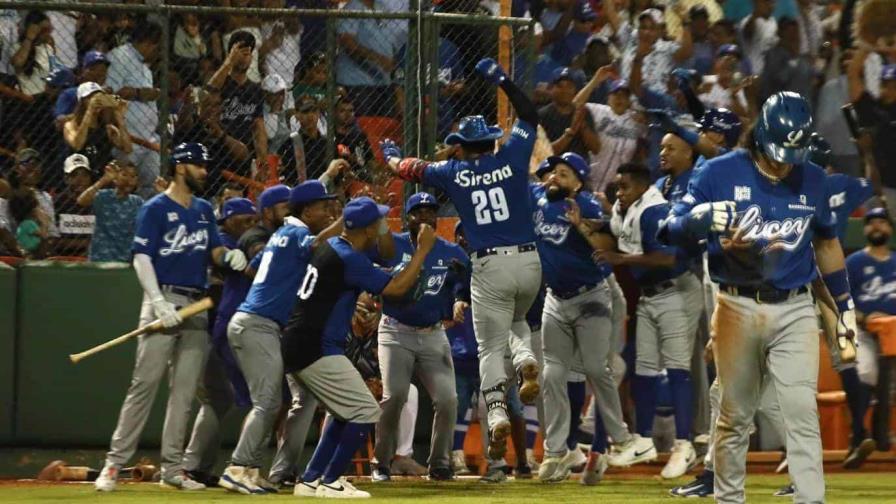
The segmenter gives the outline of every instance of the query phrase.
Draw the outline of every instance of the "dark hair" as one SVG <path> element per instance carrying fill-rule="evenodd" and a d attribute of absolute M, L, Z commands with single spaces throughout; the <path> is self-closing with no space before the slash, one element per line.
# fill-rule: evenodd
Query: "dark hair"
<path fill-rule="evenodd" d="M 780 29 L 789 26 L 794 26 L 798 27 L 798 23 L 794 18 L 786 16 L 782 16 L 782 17 L 778 19 L 778 28 Z"/>
<path fill-rule="evenodd" d="M 238 191 L 242 194 L 245 194 L 245 188 L 241 185 L 237 183 L 233 182 L 228 182 L 221 186 L 218 192 L 218 196 L 223 195 L 225 191 L 229 190 L 233 190 Z"/>
<path fill-rule="evenodd" d="M 649 185 L 651 182 L 651 175 L 649 170 L 645 165 L 637 163 L 624 163 L 618 168 L 617 173 L 620 175 L 628 175 L 633 181 Z"/>
<path fill-rule="evenodd" d="M 319 65 L 326 63 L 326 55 L 320 51 L 316 51 L 305 57 L 301 60 L 298 66 L 298 75 L 300 80 L 304 78 L 310 70 Z"/>
<path fill-rule="evenodd" d="M 347 96 L 343 96 L 343 97 L 338 98 L 336 102 L 336 106 L 337 108 L 341 105 L 349 105 L 353 107 L 354 107 L 354 104 L 351 99 Z"/>
<path fill-rule="evenodd" d="M 28 27 L 35 24 L 40 24 L 48 20 L 48 17 L 42 11 L 36 10 L 31 10 L 25 15 L 19 37 L 19 42 L 23 42 L 25 39 Z M 37 65 L 36 58 L 36 48 L 34 44 L 31 44 L 28 55 L 22 69 L 23 75 L 32 76 Z"/>
<path fill-rule="evenodd" d="M 495 140 L 482 140 L 484 141 L 469 142 L 465 142 L 461 144 L 464 150 L 467 152 L 475 154 L 486 154 L 494 152 L 495 146 Z"/>
<path fill-rule="evenodd" d="M 722 28 L 730 35 L 736 35 L 737 32 L 735 23 L 728 19 L 720 19 L 714 23 L 713 26 L 717 26 Z"/>
<path fill-rule="evenodd" d="M 25 219 L 29 218 L 38 205 L 38 202 L 33 190 L 24 188 L 15 190 L 12 194 L 8 202 L 10 214 L 17 223 L 21 223 Z"/>
<path fill-rule="evenodd" d="M 131 33 L 131 39 L 134 44 L 143 42 L 154 43 L 156 44 L 161 42 L 162 36 L 162 28 L 158 23 L 152 22 L 141 22 L 136 23 Z"/>
<path fill-rule="evenodd" d="M 228 53 L 231 51 L 234 46 L 238 43 L 242 43 L 247 46 L 254 50 L 256 42 L 255 38 L 250 32 L 243 30 L 239 30 L 232 34 L 229 40 L 227 49 Z"/>

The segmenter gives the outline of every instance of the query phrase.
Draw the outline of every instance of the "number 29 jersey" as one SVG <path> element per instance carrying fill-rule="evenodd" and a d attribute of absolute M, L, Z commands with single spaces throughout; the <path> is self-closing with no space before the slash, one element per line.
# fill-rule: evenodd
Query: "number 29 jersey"
<path fill-rule="evenodd" d="M 516 121 L 509 138 L 496 154 L 487 154 L 472 160 L 449 160 L 428 165 L 424 171 L 422 178 L 424 183 L 439 188 L 447 194 L 456 208 L 464 227 L 465 234 L 472 250 L 495 247 L 516 245 L 534 242 L 536 238 L 534 229 L 528 183 L 529 162 L 536 137 L 536 129 L 524 121 Z"/>

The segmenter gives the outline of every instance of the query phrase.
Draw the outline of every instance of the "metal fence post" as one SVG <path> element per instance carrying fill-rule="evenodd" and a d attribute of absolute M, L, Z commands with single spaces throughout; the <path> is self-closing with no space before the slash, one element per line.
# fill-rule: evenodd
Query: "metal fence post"
<path fill-rule="evenodd" d="M 409 11 L 418 13 L 418 17 L 408 20 L 408 37 L 405 54 L 404 95 L 403 127 L 405 152 L 409 155 L 420 155 L 418 129 L 420 122 L 419 112 L 420 106 L 417 99 L 419 94 L 420 54 L 420 38 L 422 34 L 419 22 L 420 0 L 411 0 Z"/>
<path fill-rule="evenodd" d="M 337 36 L 336 29 L 336 18 L 327 16 L 326 21 L 326 56 L 328 72 L 326 91 L 326 100 L 327 108 L 326 112 L 327 120 L 327 157 L 332 160 L 335 156 L 336 151 L 335 138 L 335 116 L 336 104 L 335 102 L 337 89 L 336 76 Z"/>
<path fill-rule="evenodd" d="M 435 146 L 440 140 L 438 136 L 438 122 L 439 106 L 438 99 L 440 82 L 439 77 L 440 65 L 439 52 L 441 24 L 437 18 L 429 17 L 427 21 L 430 35 L 428 39 L 429 43 L 427 56 L 428 60 L 426 82 L 427 88 L 427 113 L 425 119 L 426 129 L 424 137 L 426 141 L 426 156 L 432 158 L 435 152 Z"/>
<path fill-rule="evenodd" d="M 171 133 L 170 114 L 169 94 L 170 84 L 169 73 L 171 68 L 170 63 L 170 35 L 171 13 L 167 6 L 157 6 L 157 13 L 160 14 L 162 31 L 159 68 L 160 72 L 159 79 L 160 96 L 158 101 L 159 113 L 159 119 L 158 130 L 160 138 L 160 175 L 168 175 L 171 168 L 169 164 L 170 157 L 166 154 L 170 152 Z"/>

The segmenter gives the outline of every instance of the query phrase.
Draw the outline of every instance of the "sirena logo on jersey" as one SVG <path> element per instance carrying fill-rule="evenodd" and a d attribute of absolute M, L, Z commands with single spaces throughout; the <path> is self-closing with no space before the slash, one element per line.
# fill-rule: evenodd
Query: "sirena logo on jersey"
<path fill-rule="evenodd" d="M 182 253 L 187 251 L 191 247 L 194 251 L 207 250 L 209 237 L 207 229 L 200 229 L 188 234 L 185 224 L 180 224 L 177 228 L 170 231 L 163 236 L 163 240 L 169 245 L 159 250 L 159 255 L 164 257 L 169 255 Z"/>
<path fill-rule="evenodd" d="M 549 223 L 544 221 L 544 215 L 542 210 L 538 210 L 535 215 L 535 233 L 544 240 L 553 244 L 560 245 L 565 242 L 569 232 L 570 225 L 561 223 Z"/>
<path fill-rule="evenodd" d="M 884 283 L 880 276 L 875 276 L 861 285 L 861 292 L 858 297 L 858 300 L 864 302 L 875 301 L 880 300 L 885 297 L 893 298 L 896 297 L 896 282 Z"/>
<path fill-rule="evenodd" d="M 812 216 L 811 214 L 804 217 L 783 219 L 783 221 L 772 220 L 768 221 L 763 220 L 760 207 L 752 204 L 743 214 L 738 224 L 739 231 L 742 235 L 741 239 L 747 242 L 766 243 L 761 252 L 776 250 L 793 251 L 799 246 L 809 228 Z"/>
<path fill-rule="evenodd" d="M 484 185 L 490 185 L 512 177 L 513 173 L 509 165 L 505 165 L 488 173 L 478 174 L 471 170 L 467 169 L 458 171 L 455 175 L 454 182 L 461 187 L 466 187 Z"/>

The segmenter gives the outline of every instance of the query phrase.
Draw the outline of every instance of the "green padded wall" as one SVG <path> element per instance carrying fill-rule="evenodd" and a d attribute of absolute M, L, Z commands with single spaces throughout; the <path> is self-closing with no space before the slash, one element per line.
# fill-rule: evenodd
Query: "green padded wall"
<path fill-rule="evenodd" d="M 14 391 L 15 334 L 16 280 L 16 270 L 0 266 L 0 443 L 10 443 L 13 439 L 13 430 L 14 410 L 13 405 Z"/>

